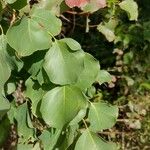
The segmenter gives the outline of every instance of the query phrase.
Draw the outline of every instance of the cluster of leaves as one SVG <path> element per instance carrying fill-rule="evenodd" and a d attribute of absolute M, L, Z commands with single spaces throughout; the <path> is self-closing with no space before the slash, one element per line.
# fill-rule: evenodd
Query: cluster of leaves
<path fill-rule="evenodd" d="M 131 21 L 136 21 L 138 17 L 137 3 L 132 0 L 125 0 L 121 2 L 117 0 L 92 0 L 94 1 L 82 0 L 77 1 L 69 0 L 64 1 L 62 0 L 43 0 L 39 1 L 33 0 L 29 1 L 25 0 L 3 0 L 0 4 L 1 33 L 0 40 L 0 66 L 1 70 L 0 79 L 0 128 L 3 132 L 0 136 L 0 146 L 3 146 L 4 142 L 7 138 L 9 133 L 10 125 L 14 123 L 18 135 L 16 149 L 43 149 L 47 150 L 54 149 L 71 149 L 80 150 L 85 149 L 89 150 L 93 149 L 106 150 L 117 149 L 114 143 L 104 141 L 98 134 L 98 132 L 112 127 L 115 123 L 118 115 L 118 111 L 117 107 L 106 103 L 100 99 L 95 98 L 98 90 L 93 86 L 93 83 L 101 84 L 112 80 L 111 75 L 106 71 L 100 69 L 99 61 L 95 59 L 92 55 L 83 51 L 80 44 L 71 38 L 60 38 L 61 33 L 62 23 L 59 17 L 62 12 L 66 11 L 76 6 L 83 10 L 87 15 L 107 6 L 109 11 L 109 15 L 107 19 L 98 25 L 98 29 L 106 38 L 110 42 L 118 43 L 123 41 L 124 46 L 128 46 L 128 35 L 117 34 L 115 30 L 118 24 L 117 15 L 116 11 L 126 11 Z M 21 82 L 18 86 L 19 80 Z M 7 130 L 2 129 L 7 128 Z M 88 24 L 87 25 L 88 32 Z"/>

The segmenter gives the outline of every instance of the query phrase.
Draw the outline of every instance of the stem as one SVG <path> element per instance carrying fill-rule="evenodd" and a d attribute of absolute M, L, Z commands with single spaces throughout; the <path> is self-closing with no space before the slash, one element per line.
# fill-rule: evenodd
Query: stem
<path fill-rule="evenodd" d="M 0 24 L 0 29 L 2 33 L 2 36 L 4 34 L 3 31 L 3 29 L 1 25 Z"/>
<path fill-rule="evenodd" d="M 86 129 L 88 129 L 88 127 L 85 120 L 83 118 L 82 120 L 84 124 Z"/>

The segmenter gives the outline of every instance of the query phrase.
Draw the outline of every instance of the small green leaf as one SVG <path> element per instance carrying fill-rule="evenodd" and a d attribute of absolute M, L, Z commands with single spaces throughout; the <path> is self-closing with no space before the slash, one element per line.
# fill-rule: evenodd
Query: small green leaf
<path fill-rule="evenodd" d="M 132 51 L 125 53 L 123 57 L 123 63 L 126 65 L 130 65 L 133 59 L 134 55 Z"/>
<path fill-rule="evenodd" d="M 61 40 L 60 41 L 64 42 L 68 45 L 70 49 L 75 51 L 80 50 L 81 50 L 81 47 L 79 43 L 73 39 L 71 38 L 65 38 Z"/>
<path fill-rule="evenodd" d="M 0 118 L 0 147 L 2 147 L 5 142 L 5 140 L 7 140 L 9 134 L 10 128 L 10 123 L 8 118 L 7 117 L 3 117 L 2 121 Z"/>
<path fill-rule="evenodd" d="M 44 68 L 51 82 L 55 83 L 56 84 L 64 85 L 74 83 L 77 81 L 78 77 L 82 71 L 84 67 L 84 59 L 83 61 L 84 56 L 84 52 L 80 50 L 81 51 L 78 51 L 70 52 L 70 48 L 65 44 L 67 43 L 56 41 L 58 42 L 53 43 L 52 47 L 50 49 L 47 53 L 45 57 L 45 61 L 43 65 Z"/>
<path fill-rule="evenodd" d="M 38 4 L 36 5 L 40 8 L 44 8 L 43 9 L 49 10 L 54 14 L 60 14 L 60 4 L 61 4 L 63 0 L 40 0 Z"/>
<path fill-rule="evenodd" d="M 102 84 L 106 82 L 110 83 L 112 79 L 112 76 L 105 70 L 99 70 L 99 71 L 96 81 L 100 84 Z"/>
<path fill-rule="evenodd" d="M 68 124 L 71 120 L 73 120 L 81 109 L 85 108 L 87 103 L 85 96 L 82 93 L 77 87 L 71 86 L 64 86 L 62 87 L 57 87 L 46 93 L 43 98 L 41 103 L 41 107 L 40 109 L 42 116 L 46 123 L 52 127 L 59 128 L 61 129 L 64 125 Z"/>
<path fill-rule="evenodd" d="M 118 113 L 118 108 L 116 106 L 112 106 L 108 104 L 100 102 L 98 103 L 91 103 L 91 104 L 88 117 L 90 122 L 90 129 L 95 132 L 105 129 L 111 128 L 116 122 L 117 121 Z"/>
<path fill-rule="evenodd" d="M 53 132 L 48 130 L 44 130 L 40 136 L 39 137 L 39 138 L 41 141 L 44 147 L 44 150 L 53 150 L 55 145 L 56 145 L 58 139 L 61 133 L 61 130 L 60 129 L 56 129 L 56 130 L 53 134 Z M 53 128 L 52 130 L 54 130 Z"/>
<path fill-rule="evenodd" d="M 62 133 L 59 139 L 58 143 L 60 142 L 61 144 L 57 144 L 56 147 L 57 148 L 61 150 L 68 150 L 70 145 L 73 144 L 74 141 L 78 134 L 78 130 L 79 126 L 78 124 L 74 124 L 76 125 L 72 125 L 67 128 L 66 129 L 63 134 Z"/>
<path fill-rule="evenodd" d="M 103 25 L 102 23 L 98 25 L 97 30 L 98 28 L 99 32 L 101 32 L 106 38 L 109 42 L 110 42 L 114 41 L 116 37 L 115 34 L 115 29 L 118 23 L 119 22 L 115 19 L 110 19 L 109 22 L 106 23 L 106 21 Z"/>
<path fill-rule="evenodd" d="M 18 0 L 4 0 L 6 3 L 11 4 L 17 1 Z"/>
<path fill-rule="evenodd" d="M 9 82 L 7 85 L 7 94 L 11 94 L 16 90 L 16 86 L 14 82 Z"/>
<path fill-rule="evenodd" d="M 119 4 L 120 8 L 126 11 L 129 15 L 129 19 L 132 21 L 133 20 L 137 20 L 138 18 L 138 7 L 137 3 L 133 0 L 125 0 L 123 1 Z"/>
<path fill-rule="evenodd" d="M 123 76 L 123 79 L 124 77 L 126 81 L 128 86 L 133 86 L 135 81 L 130 77 L 128 76 Z"/>
<path fill-rule="evenodd" d="M 103 139 L 97 136 L 97 134 L 92 132 L 87 129 L 87 130 L 83 132 L 81 136 L 79 138 L 76 144 L 75 149 L 76 150 L 115 150 L 117 149 L 115 144 L 113 143 L 104 141 Z"/>
<path fill-rule="evenodd" d="M 58 35 L 61 30 L 61 22 L 56 16 L 52 15 L 50 11 L 42 9 L 33 8 L 29 16 L 24 16 L 21 20 L 21 21 L 16 23 L 12 26 L 11 26 L 7 32 L 7 38 L 9 45 L 17 51 L 19 56 L 26 56 L 30 55 L 34 52 L 38 50 L 48 49 L 51 45 L 51 36 L 55 36 Z"/>
<path fill-rule="evenodd" d="M 80 110 L 76 116 L 69 124 L 70 126 L 78 124 L 85 116 L 87 111 L 87 107 L 85 107 L 85 108 Z"/>
<path fill-rule="evenodd" d="M 17 130 L 19 137 L 23 137 L 23 140 L 24 142 L 30 139 L 31 138 L 33 138 L 34 133 L 34 129 L 29 128 L 28 124 L 27 123 L 27 113 L 28 109 L 27 107 L 27 103 L 25 103 L 21 105 L 17 108 L 16 108 L 15 112 L 18 112 L 14 114 L 14 118 L 17 122 Z"/>
<path fill-rule="evenodd" d="M 39 86 L 36 82 L 37 81 L 35 81 L 30 78 L 28 79 L 27 79 L 25 83 L 26 88 L 26 92 L 25 90 L 24 94 L 28 99 L 29 97 L 32 103 L 31 106 L 31 110 L 33 114 L 33 115 L 38 116 L 39 116 L 39 112 L 40 113 L 38 109 L 38 105 L 40 101 L 45 93 Z"/>
<path fill-rule="evenodd" d="M 145 90 L 150 90 L 150 83 L 146 82 L 140 84 L 140 88 L 147 89 Z"/>
<path fill-rule="evenodd" d="M 23 62 L 20 58 L 16 56 L 16 53 L 14 49 L 12 49 L 7 43 L 7 61 L 12 71 L 13 70 L 18 71 L 18 72 L 22 69 L 24 64 L 23 63 Z"/>
<path fill-rule="evenodd" d="M 27 5 L 27 0 L 6 0 L 8 1 L 12 1 L 14 3 L 10 3 L 12 8 L 18 10 L 19 10 Z"/>
<path fill-rule="evenodd" d="M 3 97 L 3 96 L 0 92 L 0 120 L 3 116 L 3 114 L 4 116 L 6 112 L 7 114 L 7 112 L 10 108 L 10 105 L 7 99 Z"/>
<path fill-rule="evenodd" d="M 7 48 L 7 43 L 4 35 L 1 35 L 0 38 L 0 72 L 1 70 L 0 77 L 0 94 L 2 91 L 3 87 L 5 83 L 9 78 L 11 73 L 11 69 L 9 65 L 8 66 L 7 57 L 7 50 L 6 46 Z"/>

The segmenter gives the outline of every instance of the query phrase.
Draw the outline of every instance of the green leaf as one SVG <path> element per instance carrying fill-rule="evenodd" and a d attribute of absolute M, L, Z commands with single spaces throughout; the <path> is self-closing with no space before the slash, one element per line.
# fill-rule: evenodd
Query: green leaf
<path fill-rule="evenodd" d="M 69 146 L 72 144 L 73 144 L 74 141 L 78 134 L 78 130 L 79 126 L 78 124 L 73 124 L 75 125 L 72 125 L 67 128 L 66 129 L 63 134 L 63 131 L 59 139 L 58 144 L 54 147 L 56 147 L 60 150 L 68 150 Z"/>
<path fill-rule="evenodd" d="M 124 75 L 122 76 L 126 81 L 128 86 L 133 86 L 135 82 L 130 76 L 126 76 Z"/>
<path fill-rule="evenodd" d="M 16 56 L 15 50 L 13 49 L 7 44 L 7 61 L 12 71 L 13 70 L 18 71 L 18 72 L 22 69 L 24 64 L 23 63 L 23 62 L 20 58 Z"/>
<path fill-rule="evenodd" d="M 150 21 L 145 21 L 147 22 L 143 22 L 144 32 L 144 39 L 150 42 Z"/>
<path fill-rule="evenodd" d="M 147 89 L 145 90 L 150 90 L 150 83 L 145 82 L 140 84 L 140 88 Z"/>
<path fill-rule="evenodd" d="M 5 38 L 5 36 L 4 35 L 0 35 L 0 71 L 1 69 L 0 78 L 0 105 L 1 103 L 0 108 L 0 118 L 10 109 L 10 105 L 6 98 L 2 95 L 2 93 L 4 86 L 5 83 L 9 78 L 11 74 L 11 70 L 9 64 L 8 66 L 7 57 L 7 49 L 6 45 L 7 45 Z"/>
<path fill-rule="evenodd" d="M 100 84 L 102 84 L 106 82 L 110 83 L 112 79 L 112 76 L 105 70 L 99 70 L 99 71 L 96 81 Z"/>
<path fill-rule="evenodd" d="M 19 107 L 15 109 L 15 112 L 18 112 L 14 114 L 14 118 L 17 122 L 17 130 L 19 137 L 23 137 L 23 141 L 26 141 L 30 139 L 31 138 L 33 138 L 34 133 L 34 129 L 29 128 L 28 124 L 27 123 L 27 114 L 28 112 L 27 103 L 25 103 L 19 106 Z"/>
<path fill-rule="evenodd" d="M 53 134 L 53 132 L 48 130 L 44 130 L 40 136 L 39 137 L 40 141 L 41 140 L 44 147 L 44 150 L 53 150 L 55 145 L 56 145 L 58 139 L 61 133 L 61 130 L 60 129 L 56 129 L 56 130 Z M 54 130 L 53 128 L 52 130 Z"/>
<path fill-rule="evenodd" d="M 116 122 L 118 115 L 118 108 L 116 106 L 112 106 L 106 103 L 98 102 L 100 103 L 91 103 L 91 104 L 88 117 L 90 122 L 90 129 L 95 132 L 105 129 L 111 128 Z"/>
<path fill-rule="evenodd" d="M 119 22 L 115 19 L 110 19 L 109 22 L 105 22 L 103 25 L 102 23 L 98 25 L 97 30 L 98 28 L 99 32 L 101 32 L 106 38 L 109 42 L 110 42 L 114 41 L 116 37 L 114 31 L 115 33 L 115 29 L 118 23 Z"/>
<path fill-rule="evenodd" d="M 130 65 L 133 59 L 134 55 L 132 51 L 125 53 L 123 57 L 123 63 L 126 65 Z"/>
<path fill-rule="evenodd" d="M 27 0 L 7 0 L 7 1 L 13 9 L 17 9 L 18 10 L 26 6 L 27 4 Z"/>
<path fill-rule="evenodd" d="M 33 146 L 30 144 L 18 143 L 17 145 L 17 149 L 20 150 L 33 150 Z"/>
<path fill-rule="evenodd" d="M 46 93 L 43 98 L 41 103 L 41 107 L 40 110 L 42 114 L 42 116 L 45 122 L 52 127 L 59 128 L 61 129 L 64 125 L 68 124 L 74 118 L 75 118 L 79 111 L 85 107 L 86 107 L 87 102 L 85 97 L 82 93 L 77 87 L 71 86 L 64 86 L 62 87 L 57 87 Z"/>
<path fill-rule="evenodd" d="M 92 86 L 88 88 L 87 91 L 87 96 L 91 98 L 93 98 L 97 91 L 95 87 L 96 86 Z"/>
<path fill-rule="evenodd" d="M 66 43 L 69 47 L 70 49 L 75 51 L 80 50 L 81 50 L 81 47 L 79 43 L 73 39 L 71 38 L 63 38 L 65 39 L 61 39 L 60 41 Z"/>
<path fill-rule="evenodd" d="M 79 77 L 77 83 L 75 85 L 79 87 L 80 89 L 85 90 L 85 89 L 90 87 L 96 80 L 96 78 L 98 74 L 100 67 L 99 62 L 91 55 L 87 53 L 85 53 L 84 60 L 84 67 L 83 71 Z"/>
<path fill-rule="evenodd" d="M 11 82 L 7 83 L 7 93 L 8 95 L 13 93 L 14 91 L 15 93 L 16 88 L 16 84 L 14 82 Z"/>
<path fill-rule="evenodd" d="M 51 45 L 51 40 L 52 36 L 58 35 L 61 30 L 61 22 L 56 16 L 52 15 L 50 11 L 42 9 L 39 9 L 33 8 L 29 16 L 24 16 L 21 20 L 21 21 L 16 23 L 12 26 L 11 26 L 7 32 L 7 38 L 9 45 L 17 51 L 19 56 L 26 56 L 30 55 L 34 52 L 38 50 L 48 49 Z"/>
<path fill-rule="evenodd" d="M 87 111 L 87 105 L 85 108 L 80 110 L 73 120 L 69 123 L 70 126 L 78 124 L 85 116 Z"/>
<path fill-rule="evenodd" d="M 29 97 L 32 103 L 31 108 L 31 112 L 32 110 L 33 115 L 38 116 L 39 116 L 39 114 L 38 105 L 43 96 L 45 92 L 40 88 L 42 87 L 39 87 L 39 86 L 35 81 L 30 78 L 26 80 L 25 84 L 26 88 L 26 92 L 25 90 L 24 94 L 28 99 Z"/>
<path fill-rule="evenodd" d="M 4 115 L 5 115 L 10 108 L 10 105 L 7 99 L 3 97 L 3 96 L 0 92 L 0 120 L 3 116 Z"/>
<path fill-rule="evenodd" d="M 7 117 L 3 117 L 2 121 L 1 119 L 0 122 L 0 133 L 1 131 L 0 136 L 0 147 L 2 147 L 5 142 L 5 141 L 8 137 L 10 130 L 9 132 L 10 128 L 10 124 L 9 121 Z"/>
<path fill-rule="evenodd" d="M 85 150 L 83 149 L 88 150 L 115 150 L 117 149 L 115 144 L 113 143 L 104 141 L 103 139 L 97 136 L 97 134 L 92 132 L 87 129 L 87 130 L 83 132 L 81 136 L 79 138 L 76 144 L 75 149 L 76 150 Z"/>
<path fill-rule="evenodd" d="M 78 77 L 82 71 L 84 67 L 84 62 L 83 58 L 84 56 L 84 52 L 80 50 L 81 51 L 73 51 L 75 52 L 70 51 L 69 47 L 63 42 L 58 41 L 54 43 L 50 49 L 47 53 L 45 57 L 45 61 L 43 65 L 44 68 L 51 82 L 55 83 L 56 84 L 64 85 L 74 83 L 77 81 Z"/>
<path fill-rule="evenodd" d="M 120 3 L 119 4 L 120 8 L 126 11 L 129 15 L 129 19 L 132 21 L 133 20 L 137 20 L 138 18 L 138 7 L 137 3 L 133 0 L 125 0 Z"/>
<path fill-rule="evenodd" d="M 4 0 L 6 3 L 11 4 L 17 1 L 18 0 Z"/>
<path fill-rule="evenodd" d="M 40 1 L 37 5 L 38 7 L 43 8 L 49 10 L 54 14 L 59 14 L 60 10 L 60 4 L 61 4 L 63 0 L 40 0 Z"/>
<path fill-rule="evenodd" d="M 2 35 L 0 37 L 0 72 L 1 70 L 0 77 L 0 92 L 1 92 L 5 83 L 9 78 L 11 73 L 11 70 L 8 64 L 7 59 L 7 51 L 6 47 L 7 43 L 6 42 L 5 37 L 6 36 Z"/>

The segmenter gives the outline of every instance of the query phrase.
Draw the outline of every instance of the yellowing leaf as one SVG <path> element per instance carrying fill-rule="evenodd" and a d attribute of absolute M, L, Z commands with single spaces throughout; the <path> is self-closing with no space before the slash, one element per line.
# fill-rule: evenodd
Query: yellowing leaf
<path fill-rule="evenodd" d="M 122 9 L 126 11 L 129 15 L 129 19 L 132 21 L 133 20 L 137 20 L 138 18 L 138 7 L 137 3 L 133 0 L 125 0 L 123 1 L 118 5 L 122 8 L 120 9 Z"/>

